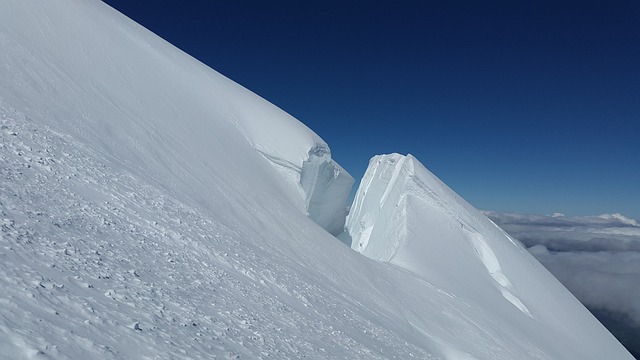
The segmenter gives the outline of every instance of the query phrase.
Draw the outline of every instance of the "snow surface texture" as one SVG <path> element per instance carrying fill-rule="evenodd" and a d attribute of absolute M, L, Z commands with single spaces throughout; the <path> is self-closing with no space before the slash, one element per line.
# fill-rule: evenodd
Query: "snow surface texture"
<path fill-rule="evenodd" d="M 428 278 L 420 271 L 428 256 L 405 268 L 369 259 L 351 250 L 308 217 L 337 228 L 342 212 L 333 219 L 325 213 L 336 208 L 350 178 L 338 165 L 327 160 L 328 146 L 314 133 L 292 117 L 150 33 L 98 0 L 0 0 L 0 289 L 0 354 L 12 359 L 213 358 L 494 359 L 631 359 L 621 346 L 564 288 L 516 245 L 481 236 L 470 243 L 436 247 L 445 260 L 429 265 L 437 276 Z M 415 221 L 431 211 L 424 206 L 407 206 L 407 235 L 425 231 Z M 463 202 L 443 196 L 452 210 L 466 214 Z M 504 292 L 518 299 L 528 310 L 518 309 Z M 434 231 L 450 238 L 447 229 L 435 227 Z M 443 274 L 457 277 L 452 283 Z"/>

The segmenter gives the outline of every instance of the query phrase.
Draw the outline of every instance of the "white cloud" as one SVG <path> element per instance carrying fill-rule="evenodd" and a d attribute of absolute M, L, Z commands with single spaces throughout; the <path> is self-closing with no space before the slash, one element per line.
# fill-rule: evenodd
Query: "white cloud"
<path fill-rule="evenodd" d="M 640 252 L 549 252 L 532 251 L 535 257 L 548 269 L 582 302 L 588 307 L 608 310 L 612 312 L 626 314 L 635 326 L 640 326 Z"/>
<path fill-rule="evenodd" d="M 548 269 L 586 306 L 593 309 L 602 309 L 613 313 L 627 315 L 630 325 L 640 328 L 640 226 L 637 221 L 618 214 L 609 214 L 594 216 L 568 217 L 561 214 L 546 216 L 491 212 L 484 213 L 511 235 L 524 243 L 532 254 Z"/>
<path fill-rule="evenodd" d="M 555 214 L 550 216 L 542 215 L 531 215 L 491 212 L 485 212 L 493 221 L 514 237 L 518 239 L 526 246 L 543 245 L 550 250 L 559 252 L 574 251 L 596 252 L 601 251 L 623 252 L 630 251 L 640 251 L 640 226 L 637 221 L 618 214 L 609 214 L 593 216 L 567 217 L 561 214 Z"/>

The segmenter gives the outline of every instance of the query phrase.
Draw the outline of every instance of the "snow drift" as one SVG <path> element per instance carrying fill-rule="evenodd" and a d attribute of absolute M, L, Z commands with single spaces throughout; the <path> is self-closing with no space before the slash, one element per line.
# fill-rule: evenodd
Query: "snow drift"
<path fill-rule="evenodd" d="M 155 36 L 98 0 L 0 0 L 0 171 L 0 287 L 0 351 L 9 358 L 210 358 L 214 357 L 287 358 L 575 359 L 631 358 L 618 342 L 553 278 L 490 223 L 472 221 L 476 211 L 430 179 L 412 158 L 403 161 L 414 168 L 386 166 L 399 174 L 384 197 L 386 180 L 370 182 L 371 201 L 360 195 L 361 206 L 348 220 L 372 228 L 366 247 L 388 257 L 391 264 L 370 259 L 344 246 L 328 232 L 338 232 L 344 219 L 344 201 L 352 179 L 331 159 L 328 145 L 296 119 Z M 387 208 L 402 198 L 406 216 L 383 221 L 373 210 L 378 205 L 381 214 L 395 214 Z M 433 198 L 400 185 L 425 189 L 416 179 L 429 180 L 428 189 L 446 192 Z M 444 240 L 431 247 L 417 240 L 428 234 Z M 408 235 L 385 238 L 378 234 L 396 228 Z M 405 243 L 389 246 L 391 240 Z"/>

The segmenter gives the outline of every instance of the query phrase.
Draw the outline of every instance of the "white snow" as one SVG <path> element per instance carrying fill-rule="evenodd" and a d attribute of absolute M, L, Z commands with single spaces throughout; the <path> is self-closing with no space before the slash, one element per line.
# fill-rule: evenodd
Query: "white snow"
<path fill-rule="evenodd" d="M 330 158 L 330 153 L 326 147 L 317 146 L 309 150 L 309 158 L 303 162 L 299 181 L 305 192 L 307 201 L 306 205 L 310 218 L 330 233 L 337 236 L 344 231 L 345 220 L 347 213 L 347 202 L 354 180 L 343 168 Z"/>
<path fill-rule="evenodd" d="M 390 263 L 369 259 L 341 244 L 330 232 L 340 227 L 350 176 L 329 158 L 328 144 L 294 118 L 155 36 L 101 2 L 90 0 L 0 0 L 0 352 L 10 359 L 147 358 L 298 358 L 411 359 L 573 359 L 632 358 L 533 258 L 441 184 L 428 176 L 412 157 L 403 161 L 410 167 L 397 169 L 394 184 L 369 177 L 371 201 L 360 196 L 359 218 L 371 231 L 366 248 L 388 255 Z M 371 220 L 373 206 L 394 217 Z M 396 228 L 395 236 L 384 240 L 380 234 Z M 425 244 L 425 236 L 443 241 Z M 387 209 L 398 201 L 398 211 Z M 437 195 L 420 192 L 431 188 Z"/>
<path fill-rule="evenodd" d="M 545 324 L 569 336 L 578 329 L 569 330 L 568 323 L 579 324 L 581 336 L 589 335 L 598 338 L 602 328 L 581 304 L 526 251 L 524 247 L 497 227 L 483 214 L 472 207 L 426 169 L 411 155 L 390 154 L 372 158 L 359 188 L 346 225 L 352 240 L 352 248 L 371 258 L 393 264 L 410 272 L 458 298 L 465 299 L 476 309 L 494 314 L 495 318 L 508 317 L 512 326 L 530 328 L 532 318 L 537 324 L 529 329 L 535 333 L 548 331 L 538 325 Z M 610 341 L 600 338 L 602 348 Z"/>
<path fill-rule="evenodd" d="M 231 182 L 234 192 L 249 194 L 251 173 L 234 164 L 241 162 L 257 167 L 289 165 L 294 171 L 277 171 L 284 179 L 267 176 L 262 180 L 276 182 L 269 187 L 279 187 L 280 197 L 304 210 L 311 197 L 290 184 L 300 183 L 300 171 L 312 148 L 324 148 L 330 157 L 327 144 L 312 131 L 283 111 L 204 65 L 97 1 L 74 2 L 64 6 L 51 3 L 1 1 L 0 8 L 2 18 L 0 43 L 2 47 L 0 77 L 12 89 L 3 89 L 2 95 L 6 101 L 21 109 L 30 109 L 30 115 L 39 115 L 43 121 L 80 141 L 98 146 L 121 165 L 163 184 L 170 183 L 173 190 L 185 193 L 208 208 L 219 208 L 220 199 L 211 198 L 212 188 L 223 182 Z M 258 158 L 258 153 L 272 160 L 269 164 Z M 219 171 L 227 162 L 233 170 Z M 345 179 L 351 176 L 341 170 Z M 97 10 L 102 15 L 92 16 Z M 38 105 L 31 102 L 38 98 Z M 307 188 L 307 194 L 315 192 Z"/>

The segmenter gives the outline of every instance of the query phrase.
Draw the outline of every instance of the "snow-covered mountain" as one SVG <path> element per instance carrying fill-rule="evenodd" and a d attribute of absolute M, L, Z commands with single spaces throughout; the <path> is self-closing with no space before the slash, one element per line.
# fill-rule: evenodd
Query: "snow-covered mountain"
<path fill-rule="evenodd" d="M 372 159 L 347 221 L 348 234 L 341 234 L 352 177 L 331 159 L 329 146 L 312 131 L 286 113 L 187 55 L 102 3 L 94 0 L 0 0 L 0 229 L 0 355 L 9 358 L 247 358 L 590 359 L 631 359 L 622 346 L 550 275 L 523 248 L 434 177 L 411 156 L 389 155 Z M 333 235 L 353 244 L 355 252 Z"/>

